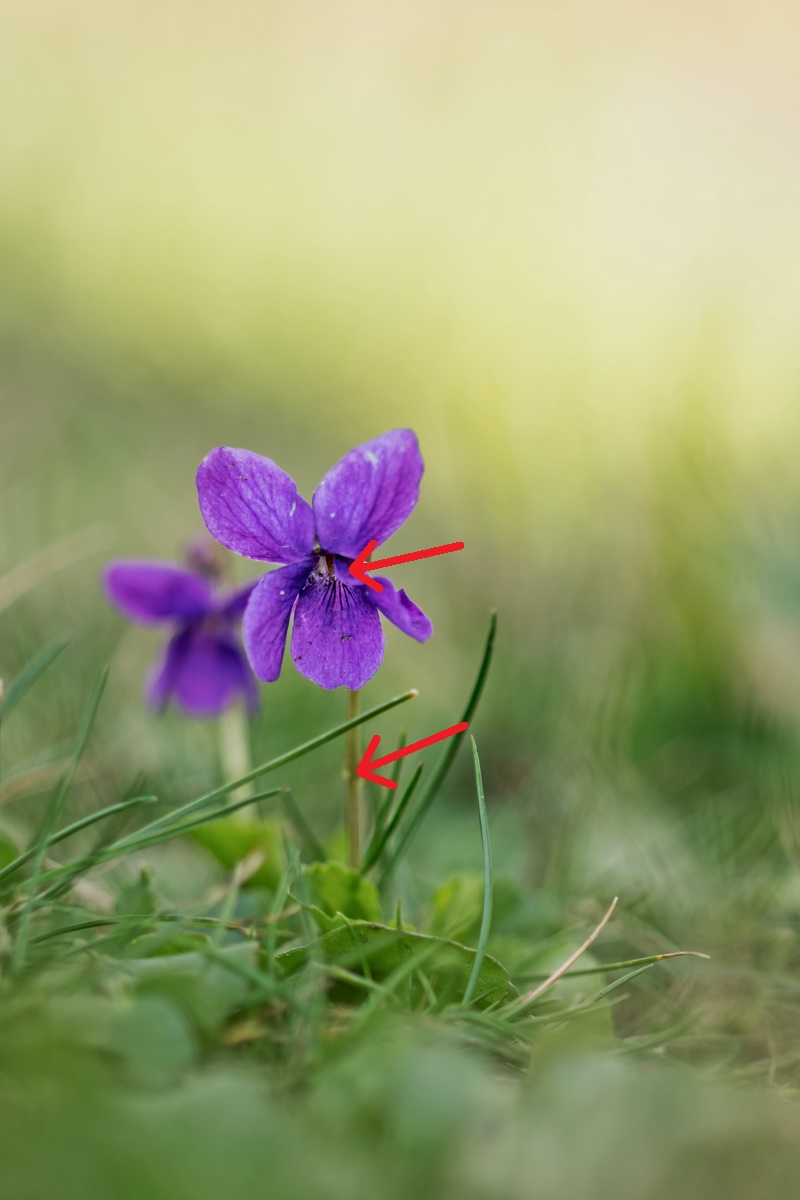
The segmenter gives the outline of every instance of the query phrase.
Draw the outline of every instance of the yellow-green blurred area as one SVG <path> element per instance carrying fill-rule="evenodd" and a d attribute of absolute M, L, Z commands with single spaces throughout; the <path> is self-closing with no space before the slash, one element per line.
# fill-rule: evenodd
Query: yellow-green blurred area
<path fill-rule="evenodd" d="M 711 952 L 711 962 L 658 966 L 607 1019 L 624 1053 L 651 1047 L 736 1085 L 751 1078 L 797 1090 L 800 875 L 800 11 L 780 0 L 726 2 L 364 0 L 5 0 L 0 10 L 0 675 L 7 683 L 53 638 L 70 643 L 1 729 L 0 831 L 28 846 L 44 820 L 98 670 L 111 662 L 110 684 L 64 818 L 84 815 L 143 786 L 172 808 L 216 784 L 222 773 L 215 724 L 149 713 L 140 693 L 160 635 L 127 626 L 103 599 L 99 573 L 112 556 L 175 558 L 201 529 L 193 473 L 212 446 L 239 445 L 274 458 L 309 496 L 324 472 L 351 447 L 398 425 L 416 429 L 427 464 L 420 505 L 387 554 L 463 539 L 464 552 L 397 569 L 394 576 L 431 616 L 437 633 L 422 647 L 389 628 L 384 667 L 363 693 L 365 706 L 416 685 L 420 698 L 374 723 L 388 750 L 402 728 L 413 741 L 458 720 L 477 667 L 490 608 L 498 609 L 498 651 L 473 729 L 481 754 L 495 861 L 498 939 L 512 882 L 522 900 L 513 940 L 490 950 L 574 949 L 615 894 L 621 903 L 597 950 L 604 962 L 686 948 Z M 546 1046 L 517 1098 L 484 1062 L 414 1041 L 369 1040 L 316 1082 L 301 1121 L 252 1076 L 199 1071 L 231 1048 L 196 1045 L 179 1009 L 150 1003 L 118 1017 L 135 1076 L 161 1095 L 143 1103 L 134 1086 L 104 1129 L 89 1067 L 66 1050 L 66 1098 L 46 1121 L 19 1110 L 15 1071 L 51 1054 L 34 1020 L 30 1047 L 4 1036 L 3 1128 L 20 1200 L 59 1188 L 61 1163 L 71 1163 L 77 1197 L 253 1195 L 270 1176 L 276 1195 L 430 1195 L 604 1198 L 787 1196 L 797 1116 L 774 1097 L 725 1098 L 693 1079 L 587 1058 L 581 1036 Z M 397 879 L 409 922 L 430 920 L 432 892 L 453 872 L 482 870 L 474 792 L 464 752 Z M 287 656 L 281 681 L 264 689 L 251 752 L 260 762 L 344 719 L 345 700 L 299 678 Z M 331 846 L 342 816 L 341 742 L 281 772 L 318 836 Z M 221 873 L 198 846 L 153 853 L 160 903 L 190 906 L 217 894 Z M 126 861 L 96 875 L 100 890 L 131 883 Z M 38 1125 L 57 1138 L 47 1155 L 31 1149 Z M 73 1105 L 73 1080 L 95 1099 Z"/>
<path fill-rule="evenodd" d="M 144 710 L 140 688 L 158 636 L 124 627 L 102 598 L 98 575 L 109 556 L 175 557 L 200 528 L 193 473 L 212 446 L 241 445 L 279 461 L 308 497 L 326 469 L 354 445 L 399 425 L 417 430 L 427 465 L 420 506 L 386 553 L 463 539 L 465 552 L 396 570 L 395 577 L 432 617 L 437 634 L 423 647 L 389 629 L 385 666 L 365 691 L 365 705 L 415 685 L 421 698 L 379 724 L 388 741 L 404 726 L 413 740 L 457 721 L 476 669 L 490 607 L 499 610 L 498 656 L 474 730 L 480 748 L 498 865 L 536 894 L 541 928 L 552 929 L 584 901 L 621 895 L 620 952 L 655 953 L 682 945 L 715 953 L 701 984 L 663 983 L 665 993 L 712 1028 L 705 1053 L 716 1062 L 722 1030 L 739 1038 L 734 1058 L 757 1073 L 776 1044 L 781 1065 L 795 1063 L 800 831 L 800 13 L 780 0 L 634 4 L 631 0 L 343 2 L 5 0 L 0 13 L 0 674 L 11 679 L 46 640 L 67 635 L 73 642 L 3 733 L 5 818 L 25 831 L 46 790 L 29 796 L 12 772 L 63 760 L 97 669 L 112 660 L 111 684 L 76 805 L 111 803 L 141 771 L 168 795 L 195 796 L 218 773 L 216 730 Z M 280 683 L 265 688 L 253 753 L 262 759 L 344 718 L 344 701 L 298 678 L 287 658 Z M 465 761 L 414 853 L 423 881 L 481 860 L 473 795 Z M 340 744 L 286 775 L 325 837 L 341 817 Z M 760 1008 L 751 997 L 755 967 L 783 972 L 788 991 Z"/>
<path fill-rule="evenodd" d="M 309 494 L 325 469 L 352 445 L 402 423 L 417 429 L 428 464 L 422 502 L 392 550 L 463 538 L 465 554 L 396 573 L 431 614 L 438 634 L 424 649 L 391 635 L 385 670 L 371 691 L 416 682 L 424 692 L 422 726 L 453 715 L 471 675 L 488 607 L 501 613 L 500 657 L 486 723 L 494 730 L 500 789 L 529 782 L 537 753 L 561 736 L 580 758 L 592 747 L 624 762 L 644 757 L 670 797 L 718 761 L 713 746 L 751 721 L 796 727 L 800 710 L 797 436 L 800 432 L 800 181 L 796 13 L 776 5 L 231 3 L 9 3 L 0 17 L 0 336 L 2 340 L 0 558 L 9 569 L 64 536 L 104 522 L 109 553 L 172 557 L 199 527 L 192 475 L 211 445 L 240 444 L 276 458 Z M 109 642 L 114 625 L 95 587 L 101 553 L 33 589 L 3 615 L 5 674 L 19 666 L 18 629 L 37 637 L 83 629 L 87 643 Z M 138 728 L 138 677 L 152 641 L 134 634 L 116 680 Z M 319 712 L 323 698 L 292 679 L 265 693 L 266 721 L 288 693 Z"/>

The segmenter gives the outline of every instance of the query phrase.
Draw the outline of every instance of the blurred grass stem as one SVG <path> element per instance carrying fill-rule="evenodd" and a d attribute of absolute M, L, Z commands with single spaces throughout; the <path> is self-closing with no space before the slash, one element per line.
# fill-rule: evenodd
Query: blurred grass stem
<path fill-rule="evenodd" d="M 223 784 L 228 784 L 250 773 L 251 765 L 250 740 L 246 713 L 242 705 L 236 703 L 220 716 L 218 723 L 220 760 Z M 252 793 L 252 784 L 247 782 L 231 793 L 230 800 L 244 799 Z M 246 819 L 255 820 L 255 813 L 249 808 L 246 813 Z"/>

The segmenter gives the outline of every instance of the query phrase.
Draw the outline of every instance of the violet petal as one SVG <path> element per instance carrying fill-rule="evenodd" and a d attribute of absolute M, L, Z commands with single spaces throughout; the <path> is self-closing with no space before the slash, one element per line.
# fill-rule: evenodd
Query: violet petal
<path fill-rule="evenodd" d="M 152 624 L 165 620 L 191 620 L 210 610 L 212 603 L 212 589 L 207 580 L 192 572 L 167 562 L 130 559 L 113 562 L 105 572 L 104 581 L 107 597 L 125 616 L 140 623 Z"/>
<path fill-rule="evenodd" d="M 311 507 L 299 494 L 293 480 L 269 459 L 245 450 L 223 447 L 211 451 L 198 468 L 196 480 L 201 513 L 210 533 L 225 547 L 246 557 L 276 563 L 289 564 L 305 558 L 312 552 L 314 544 L 314 522 Z"/>
<path fill-rule="evenodd" d="M 167 643 L 160 659 L 149 675 L 146 686 L 146 699 L 152 707 L 160 710 L 166 707 L 172 698 L 180 671 L 190 646 L 192 629 L 184 629 L 171 637 Z"/>
<path fill-rule="evenodd" d="M 339 554 L 351 559 L 356 558 L 370 540 L 382 543 L 403 524 L 416 505 L 424 466 L 416 436 L 409 428 L 389 432 L 354 449 L 329 471 L 317 488 L 313 498 L 313 507 L 319 544 L 325 552 Z"/>
<path fill-rule="evenodd" d="M 288 628 L 292 610 L 302 587 L 314 567 L 315 559 L 309 559 L 304 562 L 281 567 L 263 576 L 254 589 L 243 618 L 243 637 L 250 663 L 257 676 L 265 682 L 274 682 L 280 675 Z"/>
<path fill-rule="evenodd" d="M 327 690 L 343 686 L 356 691 L 378 671 L 383 656 L 384 636 L 377 608 L 361 594 L 365 589 L 350 586 L 337 577 L 315 571 L 308 579 L 300 593 L 295 611 L 291 642 L 292 658 L 299 673 Z"/>
<path fill-rule="evenodd" d="M 242 650 L 230 635 L 196 626 L 179 633 L 170 640 L 160 669 L 150 682 L 149 701 L 161 708 L 172 698 L 182 710 L 190 715 L 204 717 L 218 716 L 233 702 L 240 697 L 252 704 L 252 686 L 249 679 L 250 670 Z"/>
<path fill-rule="evenodd" d="M 433 626 L 427 615 L 411 600 L 403 589 L 396 589 L 389 578 L 381 576 L 372 576 L 375 580 L 383 585 L 383 590 L 379 592 L 369 589 L 369 598 L 384 616 L 403 632 L 420 642 L 426 641 L 433 634 Z"/>

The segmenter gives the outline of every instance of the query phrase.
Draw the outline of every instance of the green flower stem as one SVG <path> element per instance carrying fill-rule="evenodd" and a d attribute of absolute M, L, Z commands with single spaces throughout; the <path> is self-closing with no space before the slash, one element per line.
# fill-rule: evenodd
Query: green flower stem
<path fill-rule="evenodd" d="M 354 724 L 347 733 L 345 763 L 347 810 L 348 851 L 349 865 L 355 869 L 360 869 L 360 824 L 361 782 L 356 770 L 360 760 L 360 739 L 358 726 Z M 359 691 L 350 690 L 348 694 L 348 721 L 353 721 L 359 716 Z"/>

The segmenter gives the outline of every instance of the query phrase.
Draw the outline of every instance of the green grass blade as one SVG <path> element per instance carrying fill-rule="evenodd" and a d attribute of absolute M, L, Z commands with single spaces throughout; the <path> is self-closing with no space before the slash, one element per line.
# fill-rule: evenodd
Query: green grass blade
<path fill-rule="evenodd" d="M 474 767 L 484 865 L 484 901 L 479 939 L 472 971 L 463 999 L 464 1005 L 469 1005 L 473 998 L 484 960 L 491 927 L 493 891 L 492 860 L 484 791 L 480 763 L 474 736 L 471 740 Z"/>
<path fill-rule="evenodd" d="M 241 777 L 225 784 L 181 806 L 172 812 L 154 820 L 140 830 L 139 834 L 159 827 L 169 821 L 188 815 L 267 773 L 299 758 L 344 734 L 349 730 L 360 725 L 408 700 L 416 697 L 418 693 L 415 688 L 376 706 L 277 757 L 260 765 Z"/>
<path fill-rule="evenodd" d="M 417 788 L 423 769 L 424 764 L 420 762 L 415 769 L 405 789 L 389 822 L 377 840 L 369 848 L 362 869 L 362 873 L 367 871 L 378 861 L 398 826 L 407 807 Z M 380 879 L 380 887 L 385 886 L 392 873 L 387 870 Z"/>
<path fill-rule="evenodd" d="M 137 835 L 120 843 L 115 843 L 96 854 L 91 854 L 70 864 L 50 870 L 41 876 L 41 881 L 62 880 L 66 874 L 72 878 L 97 865 L 142 850 L 183 835 L 214 821 L 231 815 L 242 808 L 283 793 L 284 788 L 275 788 L 254 795 L 226 806 L 217 808 L 193 820 L 183 821 L 158 830 L 147 826 Z"/>
<path fill-rule="evenodd" d="M 296 802 L 290 789 L 285 790 L 283 803 L 287 814 L 307 854 L 311 861 L 322 861 L 326 858 L 324 849 L 306 820 L 302 812 Z"/>
<path fill-rule="evenodd" d="M 156 802 L 157 797 L 152 795 L 134 797 L 104 808 L 77 821 L 50 836 L 47 842 L 48 849 L 71 836 L 89 827 L 102 820 L 137 806 Z M 16 871 L 36 855 L 36 845 L 20 855 L 0 871 L 0 881 Z"/>
<path fill-rule="evenodd" d="M 437 795 L 450 769 L 462 739 L 465 735 L 466 730 L 448 740 L 446 747 L 433 770 L 426 787 L 387 868 L 388 874 L 392 873 L 418 831 Z M 493 654 L 497 624 L 496 613 L 492 612 L 487 636 L 479 669 L 469 698 L 460 721 L 471 723 L 478 705 L 488 674 Z"/>
<path fill-rule="evenodd" d="M 76 770 L 88 742 L 108 678 L 108 667 L 100 674 L 82 718 L 72 758 L 43 826 L 36 844 L 29 891 L 20 917 L 11 958 L 10 969 L 12 975 L 18 973 L 24 965 L 27 949 L 30 920 L 36 900 L 37 889 L 41 880 L 45 857 L 49 841 L 69 793 Z"/>
<path fill-rule="evenodd" d="M 68 640 L 58 640 L 45 645 L 30 661 L 23 669 L 5 693 L 0 711 L 0 718 L 5 722 L 25 695 L 69 644 Z"/>
<path fill-rule="evenodd" d="M 396 760 L 392 766 L 389 776 L 394 783 L 399 784 L 400 777 L 405 763 L 405 757 L 401 757 Z M 402 751 L 407 743 L 407 735 L 406 731 L 402 731 L 399 736 L 396 751 Z"/>
<path fill-rule="evenodd" d="M 703 952 L 685 951 L 673 951 L 616 962 L 601 964 L 596 966 L 571 970 L 567 972 L 564 978 L 570 978 L 600 974 L 646 965 L 659 963 L 666 960 L 684 957 L 693 957 L 707 960 L 711 957 Z M 546 979 L 549 973 L 536 973 L 524 976 L 528 981 L 533 982 Z"/>
<path fill-rule="evenodd" d="M 367 869 L 366 863 L 376 862 L 375 847 L 381 841 L 394 799 L 395 791 L 387 789 L 385 796 L 376 813 L 373 832 L 368 846 L 364 856 L 364 864 L 362 864 L 362 871 Z M 393 765 L 389 777 L 397 784 L 399 780 L 404 759 L 400 757 Z M 407 741 L 407 736 L 404 730 L 400 735 L 398 740 L 397 751 L 404 749 Z"/>

